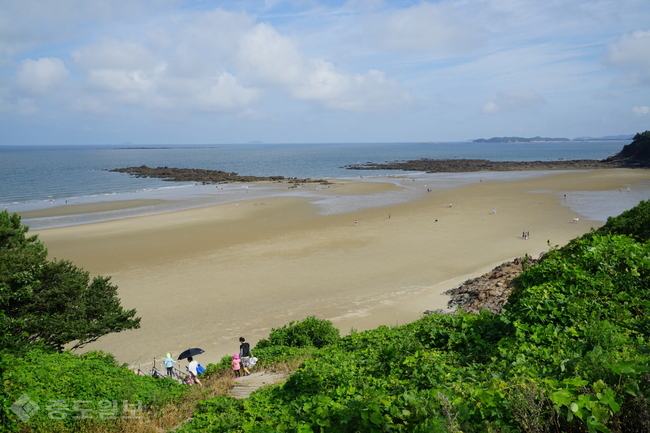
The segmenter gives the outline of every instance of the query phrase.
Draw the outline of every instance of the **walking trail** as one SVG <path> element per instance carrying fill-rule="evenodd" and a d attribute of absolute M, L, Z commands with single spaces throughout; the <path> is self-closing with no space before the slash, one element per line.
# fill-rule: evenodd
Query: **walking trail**
<path fill-rule="evenodd" d="M 235 379 L 234 386 L 231 390 L 230 395 L 237 399 L 244 399 L 249 397 L 251 393 L 263 387 L 278 383 L 284 380 L 290 376 L 290 372 L 278 372 L 264 371 L 250 374 L 249 376 L 245 376 Z"/>

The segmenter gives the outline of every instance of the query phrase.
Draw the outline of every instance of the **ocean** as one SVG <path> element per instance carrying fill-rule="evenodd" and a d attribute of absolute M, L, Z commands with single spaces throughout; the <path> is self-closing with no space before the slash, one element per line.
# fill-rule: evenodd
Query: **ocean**
<path fill-rule="evenodd" d="M 588 159 L 603 159 L 619 152 L 628 141 L 598 141 L 594 142 L 493 143 L 386 143 L 167 145 L 138 145 L 0 146 L 0 208 L 15 212 L 44 209 L 59 206 L 123 200 L 158 199 L 165 203 L 124 210 L 44 218 L 24 219 L 24 223 L 35 229 L 77 224 L 227 202 L 273 194 L 309 196 L 315 186 L 288 190 L 285 185 L 249 184 L 247 188 L 240 184 L 227 185 L 218 190 L 212 185 L 202 185 L 191 182 L 169 182 L 158 179 L 139 178 L 123 173 L 111 173 L 110 169 L 141 165 L 220 170 L 246 175 L 266 176 L 277 175 L 302 178 L 357 179 L 372 181 L 400 178 L 418 179 L 417 186 L 407 187 L 404 192 L 393 192 L 371 197 L 343 197 L 318 195 L 314 202 L 322 213 L 348 212 L 359 208 L 406 201 L 421 193 L 421 181 L 433 189 L 448 188 L 483 179 L 516 179 L 544 174 L 539 172 L 462 173 L 430 174 L 384 170 L 362 171 L 344 169 L 346 165 L 373 162 L 377 163 L 425 158 L 472 158 L 499 161 L 516 161 Z M 603 205 L 607 192 L 576 194 L 570 205 L 577 212 L 591 219 L 604 220 L 648 198 L 649 185 L 634 188 L 618 208 Z"/>

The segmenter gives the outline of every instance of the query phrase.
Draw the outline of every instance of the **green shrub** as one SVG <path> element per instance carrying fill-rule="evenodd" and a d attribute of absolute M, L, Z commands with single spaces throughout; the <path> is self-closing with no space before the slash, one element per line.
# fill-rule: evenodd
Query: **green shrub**
<path fill-rule="evenodd" d="M 201 401 L 198 405 L 190 423 L 175 431 L 179 433 L 186 433 L 196 431 L 215 433 L 237 433 L 242 431 L 241 427 L 246 416 L 242 402 L 231 397 L 222 395 L 217 397 Z"/>
<path fill-rule="evenodd" d="M 650 238 L 650 200 L 648 201 L 642 201 L 632 209 L 625 211 L 617 217 L 609 217 L 605 225 L 596 230 L 596 233 L 603 235 L 612 234 L 626 235 L 631 237 L 640 242 L 647 242 Z"/>
<path fill-rule="evenodd" d="M 301 321 L 293 321 L 286 325 L 280 328 L 273 328 L 268 339 L 261 340 L 257 343 L 256 348 L 262 349 L 274 346 L 303 347 L 307 347 L 312 346 L 318 348 L 337 343 L 340 338 L 338 329 L 333 326 L 331 321 L 324 319 L 317 319 L 313 315 Z"/>
<path fill-rule="evenodd" d="M 33 350 L 21 356 L 8 354 L 3 357 L 2 393 L 6 399 L 5 404 L 12 404 L 26 394 L 40 409 L 24 424 L 35 431 L 53 431 L 54 425 L 59 424 L 72 429 L 84 422 L 83 416 L 96 421 L 103 415 L 112 412 L 118 418 L 125 416 L 142 416 L 144 410 L 175 401 L 185 393 L 186 388 L 169 379 L 157 379 L 147 376 L 139 376 L 127 368 L 119 366 L 112 355 L 99 352 L 89 352 L 82 355 L 77 355 L 70 352 L 54 353 L 41 350 Z M 5 414 L 11 413 L 7 421 L 12 428 L 23 424 L 5 405 Z M 54 406 L 62 409 L 53 411 Z"/>

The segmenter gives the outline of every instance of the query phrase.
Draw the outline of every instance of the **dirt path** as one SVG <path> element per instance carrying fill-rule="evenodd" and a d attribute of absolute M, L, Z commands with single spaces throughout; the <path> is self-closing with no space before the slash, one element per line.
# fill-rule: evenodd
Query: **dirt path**
<path fill-rule="evenodd" d="M 241 399 L 248 398 L 251 393 L 263 387 L 278 383 L 284 380 L 290 376 L 290 373 L 286 372 L 279 373 L 273 372 L 258 372 L 248 375 L 250 376 L 245 376 L 235 379 L 234 386 L 229 394 L 236 399 Z"/>

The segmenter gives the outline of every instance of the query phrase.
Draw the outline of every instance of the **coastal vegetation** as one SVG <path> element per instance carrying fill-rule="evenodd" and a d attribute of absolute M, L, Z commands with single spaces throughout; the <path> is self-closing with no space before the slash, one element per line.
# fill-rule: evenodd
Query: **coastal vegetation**
<path fill-rule="evenodd" d="M 229 356 L 207 366 L 203 388 L 181 385 L 171 379 L 137 375 L 105 352 L 90 352 L 80 355 L 71 351 L 112 332 L 139 327 L 135 310 L 124 310 L 108 277 L 94 277 L 67 261 L 48 260 L 46 247 L 21 224 L 19 215 L 0 214 L 0 430 L 11 432 L 157 432 L 161 431 L 200 432 L 648 432 L 650 426 L 650 201 L 645 201 L 562 247 L 551 246 L 536 264 L 526 260 L 500 315 L 488 312 L 427 315 L 411 323 L 341 335 L 330 321 L 311 317 L 276 328 L 253 348 L 260 369 L 282 369 L 294 372 L 286 382 L 261 389 L 242 402 L 226 395 L 232 381 Z M 650 131 L 636 136 L 625 162 L 637 161 L 650 143 Z"/>

